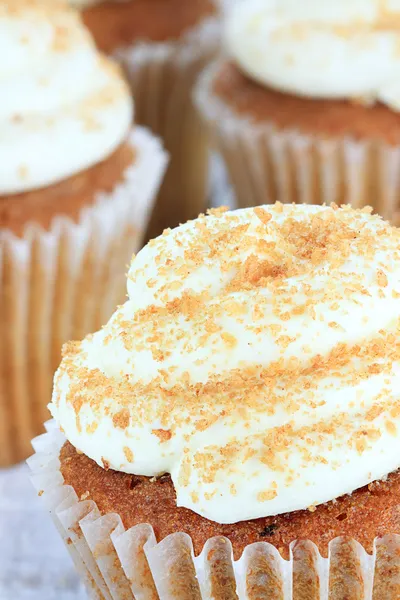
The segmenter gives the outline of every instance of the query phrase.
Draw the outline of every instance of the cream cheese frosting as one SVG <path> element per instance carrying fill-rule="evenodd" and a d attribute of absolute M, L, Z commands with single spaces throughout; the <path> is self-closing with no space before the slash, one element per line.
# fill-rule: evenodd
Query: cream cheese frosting
<path fill-rule="evenodd" d="M 228 53 L 237 63 L 244 72 L 262 84 L 287 92 L 308 97 L 334 99 L 355 99 L 370 103 L 381 101 L 394 110 L 400 110 L 400 0 L 260 0 L 247 0 L 236 4 L 227 17 L 225 39 Z"/>
<path fill-rule="evenodd" d="M 230 212 L 217 211 L 172 230 L 149 243 L 133 260 L 128 274 L 128 299 L 100 332 L 65 347 L 63 360 L 56 375 L 51 411 L 70 443 L 105 468 L 151 477 L 170 472 L 179 504 L 215 522 L 228 523 L 310 508 L 348 493 L 399 468 L 400 462 L 397 450 L 400 440 L 400 231 L 370 213 L 346 208 L 279 204 Z"/>
<path fill-rule="evenodd" d="M 1 1 L 0 2 L 0 49 L 4 58 L 0 67 L 1 92 L 0 99 L 0 194 L 12 194 L 47 186 L 77 173 L 107 158 L 128 135 L 133 115 L 133 107 L 129 91 L 118 68 L 110 61 L 98 53 L 93 42 L 76 13 L 61 2 L 26 0 Z"/>

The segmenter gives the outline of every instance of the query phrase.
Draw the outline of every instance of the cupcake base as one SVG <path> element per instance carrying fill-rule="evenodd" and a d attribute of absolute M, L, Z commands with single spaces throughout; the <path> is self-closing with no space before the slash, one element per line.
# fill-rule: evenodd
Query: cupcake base
<path fill-rule="evenodd" d="M 400 531 L 400 517 L 398 511 L 400 504 L 400 471 L 390 474 L 385 481 L 372 483 L 332 502 L 317 506 L 314 511 L 304 510 L 276 516 L 250 520 L 235 524 L 218 524 L 208 520 L 188 509 L 176 506 L 176 494 L 171 478 L 167 474 L 157 479 L 132 475 L 105 469 L 99 466 L 85 455 L 78 453 L 71 444 L 67 442 L 60 451 L 60 470 L 66 485 L 72 485 L 79 496 L 85 495 L 95 502 L 102 514 L 111 511 L 119 513 L 126 529 L 149 520 L 161 541 L 179 528 L 191 536 L 195 553 L 199 554 L 207 540 L 212 537 L 225 536 L 231 540 L 234 557 L 238 560 L 247 545 L 257 542 L 269 542 L 278 549 L 284 558 L 289 558 L 290 544 L 297 539 L 308 539 L 314 542 L 326 557 L 330 540 L 339 536 L 357 539 L 368 552 L 372 552 L 374 538 L 395 531 Z"/>
<path fill-rule="evenodd" d="M 46 405 L 51 392 L 53 374 L 60 361 L 62 344 L 71 339 L 79 339 L 88 333 L 99 329 L 111 315 L 117 304 L 123 302 L 126 292 L 125 269 L 133 252 L 140 248 L 151 209 L 166 163 L 166 157 L 158 140 L 142 128 L 135 128 L 130 140 L 136 161 L 125 170 L 122 181 L 110 192 L 98 194 L 94 203 L 82 209 L 76 221 L 62 216 L 53 219 L 49 228 L 45 230 L 33 223 L 28 224 L 20 238 L 4 228 L 0 233 L 1 313 L 1 335 L 0 352 L 2 368 L 0 379 L 0 466 L 6 466 L 26 458 L 30 451 L 30 439 L 42 430 L 42 424 L 48 415 Z"/>
<path fill-rule="evenodd" d="M 357 208 L 370 205 L 385 218 L 396 224 L 400 222 L 400 198 L 398 185 L 400 174 L 400 121 L 397 114 L 380 105 L 376 107 L 356 106 L 349 103 L 307 100 L 267 90 L 244 76 L 231 64 L 219 61 L 209 67 L 200 78 L 195 93 L 195 101 L 210 132 L 214 143 L 226 163 L 239 207 L 259 205 L 276 201 L 317 204 L 336 202 L 338 204 L 348 203 Z"/>
<path fill-rule="evenodd" d="M 118 514 L 112 513 L 102 514 L 97 505 L 84 494 L 79 498 L 72 486 L 65 485 L 60 469 L 60 452 L 65 440 L 52 421 L 47 426 L 49 433 L 34 440 L 35 455 L 28 461 L 33 474 L 32 480 L 54 520 L 92 597 L 119 600 L 131 598 L 162 598 L 181 600 L 206 598 L 225 599 L 242 599 L 278 598 L 282 600 L 331 600 L 347 598 L 369 600 L 393 600 L 400 595 L 400 536 L 393 534 L 374 540 L 372 554 L 368 553 L 357 541 L 347 538 L 336 538 L 330 542 L 328 558 L 323 558 L 316 545 L 308 541 L 299 541 L 291 543 L 289 560 L 285 560 L 273 545 L 262 542 L 247 545 L 239 559 L 233 560 L 232 545 L 228 538 L 219 536 L 207 540 L 201 554 L 195 557 L 191 538 L 183 532 L 175 532 L 158 543 L 151 525 L 139 524 L 126 531 Z"/>

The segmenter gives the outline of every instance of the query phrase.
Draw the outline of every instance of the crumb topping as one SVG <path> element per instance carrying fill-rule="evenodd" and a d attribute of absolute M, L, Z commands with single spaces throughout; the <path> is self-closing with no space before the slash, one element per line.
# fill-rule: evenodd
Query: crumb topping
<path fill-rule="evenodd" d="M 356 211 L 346 207 L 307 207 L 279 204 L 233 212 L 217 209 L 150 242 L 132 261 L 128 277 L 129 298 L 102 330 L 82 342 L 65 346 L 63 361 L 56 377 L 52 411 L 63 427 L 69 440 L 100 464 L 131 473 L 150 476 L 170 471 L 180 503 L 223 523 L 223 502 L 231 503 L 227 513 L 251 518 L 311 507 L 363 486 L 399 467 L 390 445 L 397 439 L 400 423 L 399 379 L 400 373 L 399 313 L 400 275 L 400 232 L 366 210 Z M 101 456 L 95 455 L 101 439 Z"/>

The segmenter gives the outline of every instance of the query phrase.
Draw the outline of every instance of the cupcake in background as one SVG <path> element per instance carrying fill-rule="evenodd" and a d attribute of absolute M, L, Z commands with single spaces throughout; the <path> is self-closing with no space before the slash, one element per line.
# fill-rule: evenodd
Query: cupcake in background
<path fill-rule="evenodd" d="M 375 210 L 396 224 L 400 221 L 399 177 L 400 173 L 400 2 L 375 0 L 306 0 L 298 3 L 287 0 L 246 0 L 234 5 L 227 15 L 225 26 L 225 46 L 227 57 L 204 71 L 196 91 L 196 101 L 205 121 L 211 129 L 216 146 L 223 156 L 240 206 L 255 205 L 273 201 L 315 203 L 345 202 L 359 207 L 372 202 Z"/>
<path fill-rule="evenodd" d="M 137 122 L 146 126 L 162 137 L 171 159 L 151 220 L 147 237 L 155 237 L 166 228 L 195 217 L 206 209 L 208 188 L 208 136 L 198 117 L 192 102 L 192 88 L 199 73 L 215 54 L 218 47 L 219 37 L 219 6 L 215 0 L 133 0 L 117 1 L 75 0 L 74 4 L 81 8 L 84 22 L 92 33 L 100 49 L 116 57 L 124 67 L 134 94 Z"/>
<path fill-rule="evenodd" d="M 133 104 L 129 90 L 117 66 L 99 54 L 77 13 L 60 2 L 0 0 L 0 35 L 7 58 L 1 65 L 0 123 L 0 230 L 1 298 L 0 467 L 25 458 L 29 453 L 31 436 L 41 431 L 54 371 L 60 359 L 62 344 L 68 339 L 79 338 L 102 325 L 125 296 L 125 267 L 133 253 L 140 248 L 153 202 L 165 167 L 166 158 L 160 142 L 145 129 L 132 126 Z"/>
<path fill-rule="evenodd" d="M 132 261 L 128 276 L 128 298 L 102 329 L 81 342 L 66 344 L 49 408 L 56 421 L 48 424 L 48 433 L 33 441 L 36 453 L 29 461 L 35 486 L 53 518 L 93 598 L 197 600 L 279 599 L 284 600 L 397 600 L 400 596 L 400 457 L 396 451 L 400 437 L 400 317 L 400 231 L 364 209 L 279 204 L 236 211 L 215 210 L 151 241 Z"/>

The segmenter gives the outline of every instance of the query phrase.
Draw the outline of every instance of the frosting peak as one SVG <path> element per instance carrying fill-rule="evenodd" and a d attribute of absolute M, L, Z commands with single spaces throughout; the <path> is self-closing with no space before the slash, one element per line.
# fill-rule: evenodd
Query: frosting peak
<path fill-rule="evenodd" d="M 129 91 L 117 67 L 98 53 L 92 40 L 75 12 L 65 6 L 61 0 L 57 2 L 28 0 L 0 1 L 0 49 L 7 58 L 0 66 L 1 91 L 0 104 L 0 194 L 13 194 L 50 185 L 84 170 L 109 156 L 126 137 L 130 129 L 133 109 Z"/>
<path fill-rule="evenodd" d="M 365 102 L 381 101 L 395 110 L 400 110 L 400 0 L 302 0 L 247 0 L 236 5 L 227 17 L 226 30 L 226 43 L 230 54 L 243 70 L 262 84 L 276 88 L 284 92 L 318 98 L 346 99 L 351 98 Z"/>
<path fill-rule="evenodd" d="M 178 503 L 222 524 L 307 508 L 350 492 L 400 467 L 400 461 L 393 449 L 400 437 L 400 317 L 400 232 L 366 211 L 311 206 L 277 205 L 230 212 L 215 212 L 168 232 L 148 244 L 132 262 L 128 278 L 128 299 L 103 329 L 82 342 L 69 345 L 56 377 L 51 411 L 73 445 L 104 467 L 149 476 L 170 472 L 176 489 Z"/>

